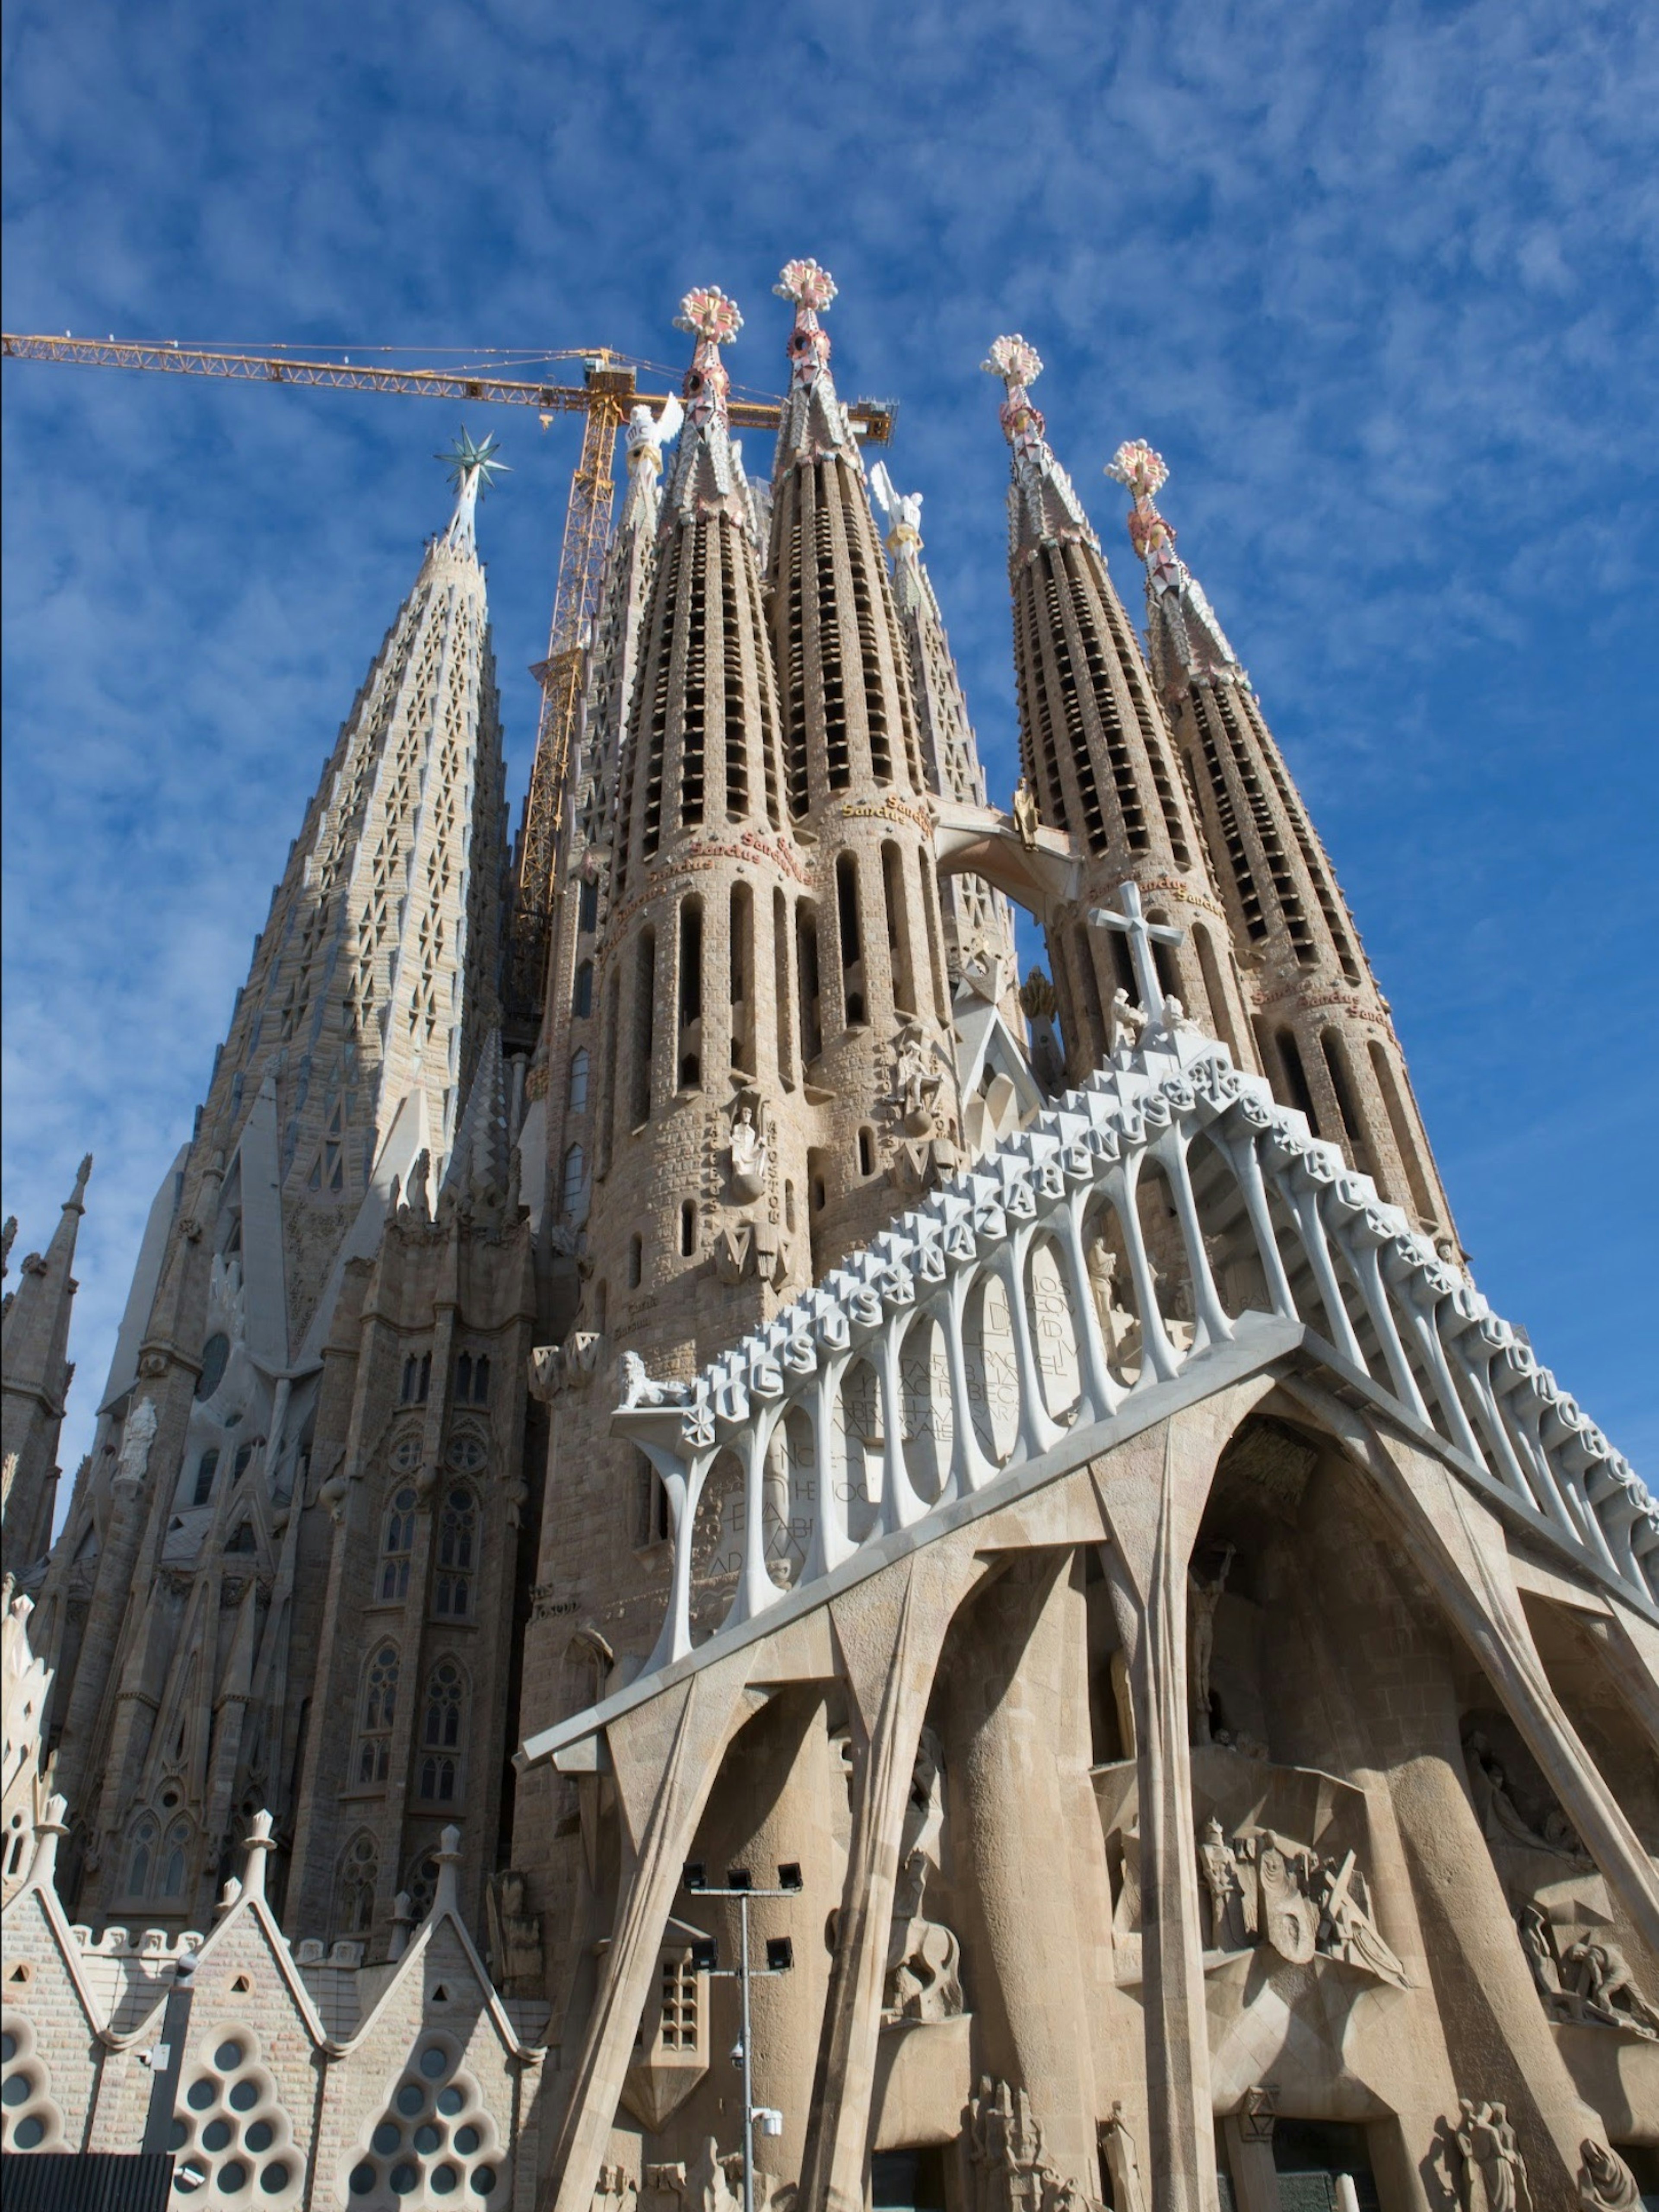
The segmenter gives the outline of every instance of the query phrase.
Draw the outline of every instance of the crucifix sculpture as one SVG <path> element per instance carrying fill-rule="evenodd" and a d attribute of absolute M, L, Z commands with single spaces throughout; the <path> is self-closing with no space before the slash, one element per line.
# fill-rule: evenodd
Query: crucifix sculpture
<path fill-rule="evenodd" d="M 1091 924 L 1118 932 L 1128 938 L 1131 959 L 1142 1004 L 1151 1024 L 1161 1024 L 1164 1000 L 1152 950 L 1154 942 L 1173 945 L 1180 941 L 1184 933 L 1177 927 L 1150 921 L 1144 915 L 1137 884 L 1131 880 L 1120 886 L 1117 894 L 1122 912 L 1103 907 L 1090 910 Z"/>

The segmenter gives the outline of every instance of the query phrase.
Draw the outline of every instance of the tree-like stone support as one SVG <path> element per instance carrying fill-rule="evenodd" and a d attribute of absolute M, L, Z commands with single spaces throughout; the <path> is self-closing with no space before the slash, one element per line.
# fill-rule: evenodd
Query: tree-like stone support
<path fill-rule="evenodd" d="M 1200 1895 L 1188 1737 L 1188 1564 L 1215 1468 L 1228 1438 L 1269 1385 L 1259 1379 L 1237 1385 L 1150 1430 L 1091 1471 L 1112 1539 L 1103 1556 L 1133 1698 L 1143 1870 L 1143 1986 L 1149 2128 L 1148 2157 L 1154 2212 L 1218 2212 Z"/>

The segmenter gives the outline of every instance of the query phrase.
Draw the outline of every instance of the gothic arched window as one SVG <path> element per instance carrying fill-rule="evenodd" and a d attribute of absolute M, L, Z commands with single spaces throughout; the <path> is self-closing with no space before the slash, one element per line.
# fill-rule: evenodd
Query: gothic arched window
<path fill-rule="evenodd" d="M 462 1352 L 457 1359 L 455 1397 L 458 1403 L 483 1404 L 488 1402 L 490 1364 L 489 1356 Z"/>
<path fill-rule="evenodd" d="M 471 1585 L 477 1534 L 477 1504 L 473 1493 L 463 1485 L 452 1488 L 445 1498 L 439 1526 L 435 1612 L 450 1619 L 471 1617 Z"/>
<path fill-rule="evenodd" d="M 182 1896 L 185 1889 L 190 1837 L 190 1823 L 181 1819 L 174 1822 L 167 1831 L 161 1862 L 159 1894 L 164 1898 L 175 1899 Z"/>
<path fill-rule="evenodd" d="M 155 1820 L 147 1814 L 140 1819 L 134 1828 L 129 1849 L 126 1884 L 127 1894 L 136 1897 L 147 1894 L 158 1832 Z"/>
<path fill-rule="evenodd" d="M 393 1601 L 403 1599 L 407 1594 L 413 1536 L 416 1494 L 412 1486 L 404 1486 L 395 1493 L 386 1513 L 383 1535 L 381 1564 L 377 1591 L 380 1601 Z"/>
<path fill-rule="evenodd" d="M 368 1832 L 360 1832 L 347 1847 L 341 1867 L 339 1923 L 349 1935 L 366 1934 L 372 1926 L 378 1874 L 378 1860 L 374 1840 Z"/>
<path fill-rule="evenodd" d="M 575 1018 L 584 1018 L 591 1016 L 592 993 L 592 963 L 584 960 L 577 968 L 574 976 L 572 1005 L 572 1016 Z"/>
<path fill-rule="evenodd" d="M 464 1681 L 459 1666 L 453 1661 L 444 1661 L 433 1671 L 427 1686 L 422 1734 L 423 1755 L 420 1774 L 420 1796 L 429 1802 L 452 1802 L 456 1796 L 460 1751 L 464 1737 Z"/>
<path fill-rule="evenodd" d="M 405 1358 L 403 1373 L 401 1399 L 404 1403 L 426 1402 L 429 1393 L 431 1358 L 428 1352 L 422 1355 L 410 1354 Z"/>
<path fill-rule="evenodd" d="M 568 1086 L 567 1104 L 569 1110 L 574 1112 L 585 1111 L 587 1103 L 590 1062 L 589 1054 L 586 1048 L 580 1048 L 572 1056 L 569 1065 Z"/>
<path fill-rule="evenodd" d="M 391 1729 L 394 1722 L 399 1666 L 396 1648 L 388 1643 L 379 1647 L 371 1656 L 366 1674 L 360 1735 L 355 1778 L 359 1785 L 385 1781 L 388 1772 Z"/>
<path fill-rule="evenodd" d="M 219 1456 L 218 1449 L 210 1449 L 203 1452 L 198 1462 L 192 1499 L 194 1505 L 200 1506 L 210 1502 Z"/>

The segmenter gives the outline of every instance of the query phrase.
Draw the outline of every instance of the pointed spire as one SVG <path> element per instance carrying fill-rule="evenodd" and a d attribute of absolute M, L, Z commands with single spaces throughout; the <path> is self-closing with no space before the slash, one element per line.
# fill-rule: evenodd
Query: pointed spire
<path fill-rule="evenodd" d="M 777 447 L 777 468 L 781 469 L 788 461 L 839 454 L 856 464 L 860 447 L 849 418 L 838 399 L 830 367 L 831 342 L 817 319 L 834 301 L 838 289 L 829 272 L 811 258 L 794 258 L 784 265 L 774 293 L 795 303 L 794 320 L 787 349 L 792 368 L 791 388 L 782 408 Z"/>
<path fill-rule="evenodd" d="M 1146 567 L 1149 644 L 1155 680 L 1166 698 L 1192 684 L 1248 682 L 1200 586 L 1175 552 L 1176 533 L 1156 507 L 1153 497 L 1169 478 L 1164 459 L 1143 440 L 1121 443 L 1103 473 L 1131 490 L 1133 503 L 1127 522 L 1131 541 Z"/>
<path fill-rule="evenodd" d="M 500 1030 L 496 1026 L 487 1034 L 472 1079 L 443 1181 L 442 1191 L 472 1199 L 482 1199 L 493 1191 L 498 1197 L 507 1190 L 509 1175 L 506 1078 Z"/>
<path fill-rule="evenodd" d="M 737 303 L 714 285 L 694 288 L 683 297 L 675 326 L 695 336 L 693 359 L 682 384 L 684 413 L 674 465 L 662 507 L 662 527 L 665 530 L 675 521 L 724 510 L 746 525 L 750 516 L 739 459 L 730 439 L 727 405 L 731 380 L 720 354 L 721 346 L 735 339 L 744 325 Z"/>
<path fill-rule="evenodd" d="M 76 1239 L 93 1163 L 90 1153 L 83 1158 L 45 1254 L 31 1253 L 22 1261 L 21 1285 L 5 1302 L 0 1369 L 0 1447 L 11 1469 L 1 1507 L 8 1552 L 20 1566 L 28 1565 L 45 1553 L 50 1540 L 58 1474 L 55 1459 L 66 1395 L 73 1372 L 67 1353 L 76 1283 L 72 1272 Z"/>
<path fill-rule="evenodd" d="M 477 558 L 475 519 L 477 502 L 500 473 L 510 472 L 498 457 L 498 444 L 492 433 L 480 444 L 474 442 L 463 424 L 453 446 L 435 457 L 447 465 L 457 497 L 455 510 L 440 543 L 447 549 Z"/>
<path fill-rule="evenodd" d="M 995 338 L 981 368 L 1003 380 L 1006 392 L 998 416 L 1011 447 L 1012 479 L 1009 494 L 1011 563 L 1029 561 L 1042 544 L 1083 541 L 1098 551 L 1098 542 L 1073 484 L 1047 442 L 1045 419 L 1030 398 L 1029 387 L 1042 372 L 1042 363 L 1035 348 L 1017 332 Z"/>

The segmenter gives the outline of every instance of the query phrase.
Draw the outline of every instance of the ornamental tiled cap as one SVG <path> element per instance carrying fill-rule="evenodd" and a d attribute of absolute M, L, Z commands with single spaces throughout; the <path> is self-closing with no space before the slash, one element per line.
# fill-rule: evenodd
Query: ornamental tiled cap
<path fill-rule="evenodd" d="M 818 319 L 837 296 L 837 288 L 831 275 L 812 258 L 797 258 L 786 264 L 774 289 L 776 295 L 794 302 L 794 319 L 787 349 L 792 368 L 791 388 L 784 404 L 779 430 L 778 465 L 836 454 L 855 459 L 858 444 L 849 419 L 837 399 L 830 367 L 831 343 Z"/>
<path fill-rule="evenodd" d="M 1202 589 L 1175 550 L 1176 533 L 1154 504 L 1154 495 L 1168 482 L 1170 471 L 1162 456 L 1143 440 L 1123 441 L 1104 468 L 1104 475 L 1130 489 L 1133 501 L 1127 525 L 1134 550 L 1146 567 L 1148 638 L 1154 678 L 1165 696 L 1183 690 L 1188 684 L 1230 683 L 1243 678 L 1243 672 Z"/>
<path fill-rule="evenodd" d="M 1098 543 L 1068 476 L 1047 443 L 1045 418 L 1030 399 L 1029 386 L 1042 371 L 1042 362 L 1035 347 L 1019 333 L 997 337 L 981 366 L 984 372 L 1002 378 L 1006 391 L 998 415 L 1011 448 L 1012 481 L 1009 496 L 1010 560 L 1017 567 L 1030 560 L 1042 544 L 1083 541 L 1098 550 Z"/>

